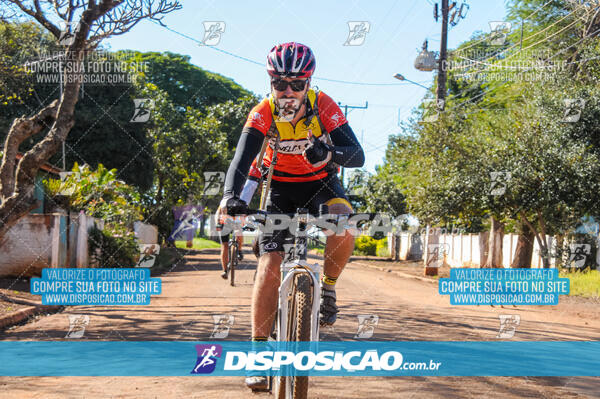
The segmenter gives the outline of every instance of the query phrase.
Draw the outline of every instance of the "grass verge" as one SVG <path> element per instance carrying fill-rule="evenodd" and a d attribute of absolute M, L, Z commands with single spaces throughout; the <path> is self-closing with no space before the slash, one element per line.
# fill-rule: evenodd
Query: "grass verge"
<path fill-rule="evenodd" d="M 600 297 L 600 270 L 588 270 L 583 272 L 576 271 L 570 272 L 561 271 L 559 275 L 564 278 L 569 278 L 570 282 L 570 296 L 595 297 Z"/>
<path fill-rule="evenodd" d="M 193 245 L 192 249 L 220 248 L 220 244 L 214 241 L 202 238 L 194 238 L 193 241 Z M 187 248 L 186 244 L 188 243 L 185 241 L 176 241 L 176 247 L 185 249 Z"/>

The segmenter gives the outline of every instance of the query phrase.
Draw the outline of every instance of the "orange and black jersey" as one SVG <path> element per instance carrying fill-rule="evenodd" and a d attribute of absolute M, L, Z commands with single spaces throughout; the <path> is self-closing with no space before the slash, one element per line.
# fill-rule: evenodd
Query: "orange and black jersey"
<path fill-rule="evenodd" d="M 332 162 L 345 167 L 361 167 L 364 163 L 364 153 L 353 132 L 338 105 L 326 93 L 309 90 L 307 94 L 306 115 L 297 122 L 295 126 L 288 122 L 279 121 L 275 113 L 275 107 L 272 97 L 266 98 L 252 109 L 245 124 L 233 159 L 228 171 L 225 183 L 225 197 L 237 196 L 243 185 L 253 159 L 257 156 L 266 135 L 276 127 L 276 131 L 279 135 L 280 143 L 272 180 L 284 182 L 305 182 L 323 179 L 337 170 L 332 163 L 316 166 L 309 163 L 302 155 L 305 148 L 309 145 L 308 132 L 318 139 L 333 145 Z M 269 143 L 262 164 L 267 167 L 272 163 L 275 139 L 269 137 Z M 315 107 L 318 108 L 318 119 L 315 113 Z"/>

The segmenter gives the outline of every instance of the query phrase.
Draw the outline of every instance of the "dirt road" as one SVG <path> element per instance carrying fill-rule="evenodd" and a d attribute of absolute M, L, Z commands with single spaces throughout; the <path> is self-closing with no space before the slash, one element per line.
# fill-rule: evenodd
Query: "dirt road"
<path fill-rule="evenodd" d="M 338 282 L 338 303 L 340 307 L 340 317 L 334 328 L 322 330 L 321 340 L 354 340 L 358 326 L 357 315 L 373 314 L 380 318 L 372 340 L 466 341 L 497 340 L 500 314 L 518 314 L 521 319 L 513 340 L 600 340 L 600 307 L 594 302 L 561 297 L 561 303 L 555 307 L 532 306 L 528 307 L 450 306 L 448 298 L 437 295 L 437 284 L 400 276 L 351 262 Z M 237 275 L 238 286 L 231 287 L 219 277 L 217 256 L 214 252 L 186 256 L 186 261 L 162 277 L 162 295 L 152 298 L 152 305 L 140 307 L 70 307 L 64 312 L 41 318 L 34 322 L 6 330 L 0 340 L 64 340 L 69 328 L 69 315 L 89 315 L 89 321 L 82 340 L 208 340 L 213 329 L 213 314 L 234 315 L 235 321 L 227 340 L 248 340 L 250 335 L 250 301 L 254 263 L 246 261 Z M 571 398 L 600 397 L 600 378 L 424 377 L 383 378 L 379 377 L 328 377 L 310 379 L 310 397 L 325 398 Z M 244 386 L 241 377 L 0 377 L 0 398 L 270 398 L 268 394 L 252 394 Z"/>

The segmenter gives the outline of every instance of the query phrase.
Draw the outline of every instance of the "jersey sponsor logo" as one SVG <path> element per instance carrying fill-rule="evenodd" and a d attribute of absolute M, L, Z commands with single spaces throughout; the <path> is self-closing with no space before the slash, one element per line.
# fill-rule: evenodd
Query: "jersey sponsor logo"
<path fill-rule="evenodd" d="M 301 154 L 306 148 L 309 144 L 309 140 L 303 139 L 305 140 L 295 140 L 287 142 L 280 142 L 279 147 L 279 152 L 287 154 Z"/>
<path fill-rule="evenodd" d="M 341 123 L 343 116 L 341 113 L 337 112 L 330 117 L 331 119 L 334 123 L 334 128 L 338 127 Z"/>
<path fill-rule="evenodd" d="M 252 112 L 249 116 L 248 121 L 258 126 L 263 129 L 266 128 L 266 123 L 264 119 L 262 114 L 259 112 Z"/>

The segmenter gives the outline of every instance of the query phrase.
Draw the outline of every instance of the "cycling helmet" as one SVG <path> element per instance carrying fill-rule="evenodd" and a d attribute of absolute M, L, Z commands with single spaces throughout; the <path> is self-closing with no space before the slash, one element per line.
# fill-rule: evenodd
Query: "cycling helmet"
<path fill-rule="evenodd" d="M 280 44 L 273 47 L 269 53 L 267 59 L 267 72 L 273 77 L 306 78 L 310 78 L 315 70 L 316 63 L 314 55 L 308 46 L 294 42 Z"/>

